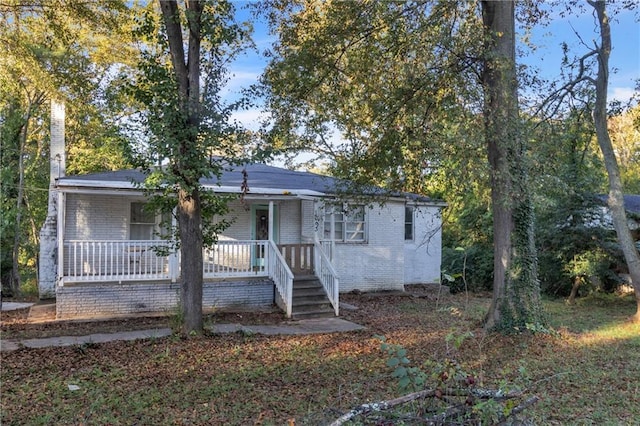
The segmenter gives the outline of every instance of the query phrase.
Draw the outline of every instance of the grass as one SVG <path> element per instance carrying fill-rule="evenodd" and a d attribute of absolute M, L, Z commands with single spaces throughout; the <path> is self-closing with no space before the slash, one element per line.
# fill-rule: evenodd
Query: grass
<path fill-rule="evenodd" d="M 364 331 L 331 335 L 293 336 L 219 335 L 182 340 L 174 337 L 132 342 L 118 342 L 80 347 L 34 349 L 2 354 L 1 424 L 5 425 L 40 424 L 249 424 L 282 425 L 293 419 L 296 425 L 322 425 L 361 403 L 391 398 L 399 394 L 375 335 L 385 335 L 388 342 L 405 346 L 413 365 L 454 357 L 468 371 L 473 371 L 486 387 L 495 387 L 505 380 L 525 386 L 542 400 L 527 412 L 536 424 L 614 425 L 637 424 L 640 413 L 640 326 L 624 322 L 635 309 L 632 299 L 607 300 L 592 298 L 570 307 L 557 300 L 544 301 L 557 335 L 485 335 L 477 325 L 490 300 L 480 297 L 451 296 L 437 302 L 431 297 L 412 298 L 392 296 L 376 297 L 345 295 L 345 302 L 361 307 L 358 311 L 344 312 L 345 317 L 368 327 Z M 472 330 L 474 337 L 465 340 L 459 349 L 454 349 L 445 336 L 458 335 Z M 69 390 L 70 383 L 79 386 L 80 390 Z"/>

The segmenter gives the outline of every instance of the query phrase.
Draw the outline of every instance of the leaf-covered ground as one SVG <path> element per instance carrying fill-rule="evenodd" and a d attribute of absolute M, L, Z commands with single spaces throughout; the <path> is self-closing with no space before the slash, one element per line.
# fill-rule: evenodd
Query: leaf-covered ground
<path fill-rule="evenodd" d="M 489 302 L 489 298 L 459 295 L 436 298 L 434 294 L 413 288 L 418 297 L 391 295 L 343 295 L 342 300 L 360 308 L 356 311 L 342 311 L 343 317 L 366 326 L 365 331 L 325 335 L 293 336 L 267 336 L 238 334 L 206 336 L 183 340 L 177 337 L 61 348 L 23 349 L 1 355 L 1 424 L 6 425 L 41 424 L 196 424 L 288 424 L 291 419 L 297 425 L 325 423 L 363 402 L 388 399 L 398 395 L 397 385 L 391 377 L 377 335 L 384 335 L 388 342 L 405 346 L 414 366 L 428 360 L 457 359 L 467 371 L 474 371 L 483 386 L 494 387 L 506 381 L 521 384 L 542 400 L 527 413 L 538 424 L 637 424 L 640 414 L 640 326 L 624 322 L 635 311 L 632 299 L 592 299 L 572 308 L 559 301 L 548 301 L 547 308 L 558 335 L 487 335 L 478 327 Z M 103 327 L 139 328 L 170 319 L 152 319 L 67 324 L 63 330 L 57 326 L 3 325 L 3 338 L 9 335 L 62 334 L 105 331 Z M 239 315 L 211 319 L 232 322 L 280 320 L 279 314 Z M 470 330 L 474 334 L 456 351 L 447 335 L 459 336 Z"/>

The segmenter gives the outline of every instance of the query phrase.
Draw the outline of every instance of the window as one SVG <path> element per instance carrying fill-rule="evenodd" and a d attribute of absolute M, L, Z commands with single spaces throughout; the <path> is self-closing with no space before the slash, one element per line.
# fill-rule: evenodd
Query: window
<path fill-rule="evenodd" d="M 414 241 L 414 207 L 410 206 L 405 206 L 404 232 L 405 236 L 404 235 L 405 241 Z"/>
<path fill-rule="evenodd" d="M 156 222 L 154 213 L 145 208 L 146 204 L 141 202 L 135 202 L 131 204 L 130 229 L 130 240 L 150 240 L 154 239 L 154 234 Z"/>
<path fill-rule="evenodd" d="M 324 240 L 330 240 L 348 242 L 366 242 L 366 219 L 364 206 L 346 206 L 335 206 L 325 208 L 324 227 Z"/>

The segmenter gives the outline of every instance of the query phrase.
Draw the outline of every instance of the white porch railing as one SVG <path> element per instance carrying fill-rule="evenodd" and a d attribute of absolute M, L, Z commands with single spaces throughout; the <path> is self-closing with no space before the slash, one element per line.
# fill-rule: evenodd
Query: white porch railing
<path fill-rule="evenodd" d="M 280 307 L 286 311 L 287 318 L 291 318 L 292 314 L 293 290 L 293 283 L 294 275 L 288 266 L 283 255 L 280 252 L 276 244 L 271 240 L 269 240 L 266 253 L 269 267 L 269 277 L 274 281 L 276 289 L 284 306 Z"/>
<path fill-rule="evenodd" d="M 169 242 L 153 240 L 68 240 L 64 242 L 64 251 L 61 256 L 62 264 L 62 276 L 59 284 L 87 282 L 174 280 L 179 276 L 178 254 L 158 255 L 157 248 L 169 248 Z M 291 317 L 293 285 L 294 275 L 277 245 L 272 241 L 261 240 L 239 241 L 220 241 L 212 247 L 203 249 L 203 273 L 205 278 L 247 277 L 268 276 L 274 281 L 280 300 L 276 300 L 286 312 L 287 317 Z M 337 312 L 337 297 L 338 283 L 334 269 L 317 242 L 314 251 L 316 272 Z"/>
<path fill-rule="evenodd" d="M 212 247 L 204 249 L 203 267 L 204 269 L 204 278 L 242 277 L 255 276 L 268 276 L 269 272 L 267 268 L 268 263 L 267 259 L 268 243 L 266 240 L 220 240 Z"/>
<path fill-rule="evenodd" d="M 330 261 L 333 261 L 334 255 L 335 245 L 335 241 L 329 240 L 322 240 L 318 242 L 318 240 L 317 239 L 315 243 L 320 245 Z"/>
<path fill-rule="evenodd" d="M 336 317 L 339 315 L 339 283 L 338 276 L 327 254 L 323 249 L 323 246 L 318 239 L 315 240 L 314 255 L 315 273 L 322 285 L 334 309 Z"/>
<path fill-rule="evenodd" d="M 156 254 L 156 247 L 168 247 L 168 242 L 161 241 L 113 240 L 103 241 L 69 240 L 64 242 L 63 265 L 63 282 L 102 281 L 147 280 L 169 279 L 171 276 L 169 256 L 160 256 Z"/>
<path fill-rule="evenodd" d="M 312 275 L 314 271 L 314 244 L 308 244 L 301 243 L 297 244 L 277 244 L 278 248 L 294 275 Z"/>

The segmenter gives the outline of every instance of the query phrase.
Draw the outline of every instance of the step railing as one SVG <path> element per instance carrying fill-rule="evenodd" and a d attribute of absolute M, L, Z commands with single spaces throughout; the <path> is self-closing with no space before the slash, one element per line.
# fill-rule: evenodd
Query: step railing
<path fill-rule="evenodd" d="M 292 314 L 293 292 L 293 285 L 294 275 L 275 242 L 269 239 L 266 253 L 267 255 L 267 264 L 269 268 L 269 276 L 274 282 L 279 297 L 276 301 L 286 313 L 287 318 L 291 318 Z"/>
<path fill-rule="evenodd" d="M 315 273 L 323 287 L 334 309 L 335 315 L 339 316 L 339 282 L 338 275 L 330 260 L 328 255 L 324 251 L 320 241 L 316 238 L 314 250 Z"/>

